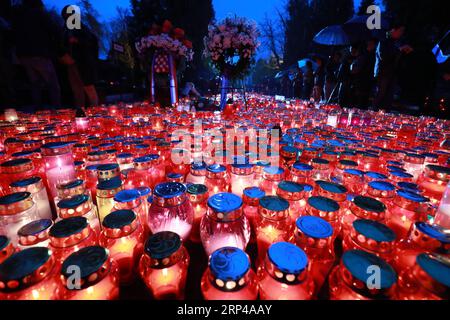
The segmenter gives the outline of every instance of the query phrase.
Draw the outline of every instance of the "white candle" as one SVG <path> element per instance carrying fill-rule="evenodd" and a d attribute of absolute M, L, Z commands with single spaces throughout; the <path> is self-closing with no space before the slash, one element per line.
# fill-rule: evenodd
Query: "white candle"
<path fill-rule="evenodd" d="M 185 221 L 178 218 L 171 218 L 173 219 L 168 218 L 170 219 L 165 219 L 155 228 L 151 231 L 154 233 L 165 231 L 171 231 L 176 233 L 181 237 L 183 241 L 187 240 L 191 231 L 192 227 L 192 225 Z"/>
<path fill-rule="evenodd" d="M 74 167 L 75 166 L 61 166 L 51 169 L 47 170 L 46 173 L 48 184 L 51 191 L 52 198 L 55 198 L 57 195 L 57 185 L 60 184 L 76 179 L 76 173 Z"/>
<path fill-rule="evenodd" d="M 209 239 L 203 243 L 206 252 L 208 256 L 218 249 L 225 247 L 235 247 L 240 249 L 245 250 L 246 244 L 241 237 L 235 234 L 219 234 L 213 236 Z"/>

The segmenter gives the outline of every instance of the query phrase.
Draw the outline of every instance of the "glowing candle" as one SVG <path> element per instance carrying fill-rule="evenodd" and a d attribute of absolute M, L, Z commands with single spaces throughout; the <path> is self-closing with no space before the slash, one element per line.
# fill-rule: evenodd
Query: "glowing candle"
<path fill-rule="evenodd" d="M 119 210 L 113 212 L 106 216 L 103 222 L 103 229 L 99 241 L 100 245 L 101 245 L 109 250 L 111 258 L 116 261 L 119 267 L 121 284 L 130 284 L 134 279 L 134 272 L 136 269 L 138 261 L 142 253 L 143 249 L 144 232 L 135 213 L 131 210 Z"/>
<path fill-rule="evenodd" d="M 23 250 L 12 255 L 0 265 L 0 295 L 4 294 L 6 300 L 52 300 L 57 299 L 57 295 L 56 291 L 58 286 L 57 275 L 54 257 L 49 249 L 42 247 L 36 247 Z"/>
<path fill-rule="evenodd" d="M 106 249 L 99 246 L 90 246 L 82 249 L 69 256 L 64 262 L 61 269 L 62 283 L 58 291 L 58 298 L 62 300 L 114 300 L 119 298 L 119 269 L 115 261 L 110 258 Z M 78 267 L 82 277 L 78 283 L 72 279 L 74 272 L 74 267 Z"/>
<path fill-rule="evenodd" d="M 191 233 L 190 238 L 193 242 L 201 242 L 200 235 L 200 226 L 201 220 L 206 213 L 207 209 L 207 205 L 206 203 L 208 195 L 208 190 L 206 186 L 201 184 L 193 184 L 188 186 L 187 191 L 188 196 L 190 201 L 193 206 L 194 210 L 194 218 L 193 225 Z"/>
<path fill-rule="evenodd" d="M 183 246 L 180 237 L 175 233 L 168 231 L 164 231 L 153 235 L 146 241 L 144 253 L 140 261 L 139 269 L 142 279 L 155 299 L 184 299 L 184 290 L 189 262 L 189 256 L 187 251 Z"/>

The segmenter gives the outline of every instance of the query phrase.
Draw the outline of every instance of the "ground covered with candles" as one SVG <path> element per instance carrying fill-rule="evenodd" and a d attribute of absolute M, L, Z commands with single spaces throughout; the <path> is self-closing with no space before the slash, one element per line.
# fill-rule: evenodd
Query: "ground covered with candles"
<path fill-rule="evenodd" d="M 116 299 L 299 300 L 321 299 L 346 300 L 433 300 L 448 299 L 450 283 L 450 170 L 450 121 L 440 119 L 343 108 L 336 105 L 316 104 L 298 100 L 279 102 L 270 96 L 252 95 L 219 112 L 185 112 L 186 108 L 159 108 L 148 103 L 122 104 L 88 109 L 84 117 L 77 117 L 74 110 L 42 111 L 35 114 L 9 114 L 0 123 L 0 300 L 109 300 Z"/>

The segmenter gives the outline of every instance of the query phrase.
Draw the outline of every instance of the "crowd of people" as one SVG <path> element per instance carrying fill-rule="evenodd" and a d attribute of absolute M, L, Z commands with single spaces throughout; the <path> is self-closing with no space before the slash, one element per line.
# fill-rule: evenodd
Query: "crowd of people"
<path fill-rule="evenodd" d="M 14 103 L 13 98 L 18 95 L 14 92 L 13 82 L 15 66 L 20 66 L 27 76 L 32 103 L 29 107 L 29 111 L 35 111 L 44 108 L 61 108 L 61 81 L 63 80 L 69 83 L 73 100 L 71 105 L 79 109 L 98 104 L 98 95 L 95 87 L 99 49 L 97 37 L 81 21 L 81 28 L 69 29 L 66 22 L 70 14 L 69 6 L 65 6 L 62 10 L 60 20 L 54 18 L 46 11 L 42 0 L 23 0 L 21 5 L 12 7 L 10 1 L 1 1 L 2 7 L 0 11 L 0 73 L 2 74 L 0 86 L 0 104 L 7 106 Z M 45 98 L 41 93 L 46 92 Z M 63 73 L 56 71 L 62 69 Z"/>
<path fill-rule="evenodd" d="M 421 48 L 417 50 L 405 42 L 405 27 L 401 22 L 394 23 L 383 39 L 373 38 L 366 41 L 357 43 L 345 49 L 335 49 L 328 58 L 324 58 L 319 55 L 313 55 L 311 59 L 307 59 L 305 66 L 301 68 L 297 66 L 293 67 L 280 79 L 278 91 L 289 98 L 313 99 L 317 101 L 333 101 L 345 106 L 350 106 L 365 109 L 369 108 L 391 110 L 394 103 L 394 96 L 398 91 L 399 86 L 404 88 L 403 98 L 413 104 L 422 105 L 432 96 L 436 81 L 448 81 L 449 76 L 448 63 L 438 66 L 436 60 L 431 51 Z M 271 84 L 266 87 L 273 86 L 273 79 Z"/>

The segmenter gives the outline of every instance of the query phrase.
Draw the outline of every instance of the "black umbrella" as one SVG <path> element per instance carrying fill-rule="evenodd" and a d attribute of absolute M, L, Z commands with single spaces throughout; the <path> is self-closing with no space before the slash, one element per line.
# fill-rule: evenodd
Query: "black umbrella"
<path fill-rule="evenodd" d="M 353 42 L 348 33 L 344 31 L 343 27 L 340 25 L 333 25 L 327 27 L 323 29 L 314 37 L 313 41 L 319 44 L 330 46 L 345 46 L 349 45 Z"/>
<path fill-rule="evenodd" d="M 385 36 L 386 32 L 389 28 L 389 24 L 386 18 L 380 18 L 380 29 L 369 29 L 368 22 L 371 23 L 371 17 L 368 15 L 363 15 L 361 16 L 355 16 L 346 22 L 342 26 L 344 31 L 350 36 L 352 40 L 357 41 L 363 41 L 368 40 L 373 38 L 380 39 Z"/>

